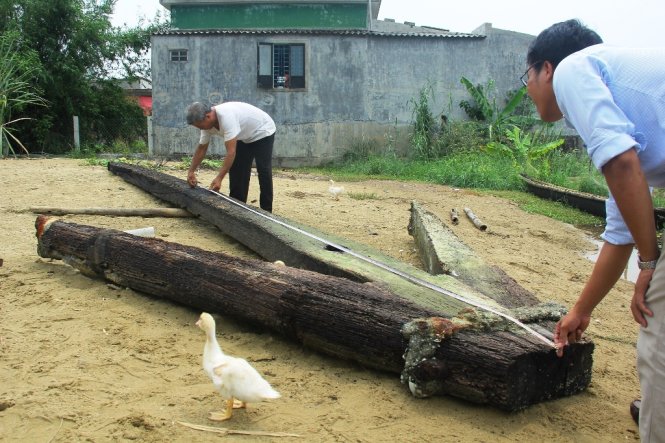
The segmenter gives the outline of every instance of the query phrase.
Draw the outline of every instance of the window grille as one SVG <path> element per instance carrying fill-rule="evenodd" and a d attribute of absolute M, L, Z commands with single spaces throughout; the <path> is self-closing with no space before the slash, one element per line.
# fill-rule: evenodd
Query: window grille
<path fill-rule="evenodd" d="M 185 49 L 178 49 L 174 50 L 170 50 L 170 60 L 173 62 L 187 62 L 188 60 L 188 51 Z"/>
<path fill-rule="evenodd" d="M 257 68 L 258 74 L 257 82 L 259 87 L 271 89 L 300 89 L 305 88 L 305 44 L 281 44 L 259 43 L 258 48 L 258 64 Z"/>

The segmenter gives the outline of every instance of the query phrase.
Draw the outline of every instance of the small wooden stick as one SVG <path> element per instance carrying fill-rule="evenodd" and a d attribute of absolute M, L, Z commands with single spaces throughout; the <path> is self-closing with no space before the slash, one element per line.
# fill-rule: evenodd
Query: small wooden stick
<path fill-rule="evenodd" d="M 193 217 L 194 215 L 184 209 L 178 208 L 65 208 L 43 207 L 32 207 L 25 211 L 39 214 L 60 215 L 74 214 L 93 215 L 118 216 L 162 217 Z"/>
<path fill-rule="evenodd" d="M 472 212 L 470 208 L 464 208 L 464 210 L 468 217 L 473 223 L 476 227 L 482 231 L 484 231 L 487 229 L 487 225 L 486 225 Z"/>
<path fill-rule="evenodd" d="M 287 433 L 277 432 L 252 431 L 236 430 L 225 428 L 221 428 L 202 425 L 195 424 L 184 422 L 179 421 L 178 423 L 186 427 L 197 430 L 216 433 L 224 435 L 229 435 L 233 434 L 240 435 L 266 436 L 275 437 L 301 437 L 300 435 Z"/>
<path fill-rule="evenodd" d="M 459 223 L 459 219 L 457 211 L 454 207 L 451 211 L 451 218 L 453 225 L 457 225 Z"/>

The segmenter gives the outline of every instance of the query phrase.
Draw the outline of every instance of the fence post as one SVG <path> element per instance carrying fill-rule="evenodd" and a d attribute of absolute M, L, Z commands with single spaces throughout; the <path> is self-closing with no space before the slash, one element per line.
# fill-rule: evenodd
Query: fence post
<path fill-rule="evenodd" d="M 148 154 L 151 158 L 154 154 L 154 138 L 152 120 L 152 116 L 148 114 L 147 119 L 148 143 Z"/>
<path fill-rule="evenodd" d="M 78 152 L 80 151 L 80 143 L 79 124 L 79 120 L 78 116 L 73 116 L 73 121 L 74 143 L 75 151 Z"/>

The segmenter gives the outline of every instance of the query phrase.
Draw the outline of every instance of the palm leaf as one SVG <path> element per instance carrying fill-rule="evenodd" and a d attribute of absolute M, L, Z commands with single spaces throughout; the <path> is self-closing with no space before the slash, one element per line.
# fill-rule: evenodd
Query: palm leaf
<path fill-rule="evenodd" d="M 527 91 L 525 87 L 522 87 L 510 100 L 502 110 L 497 118 L 498 121 L 505 119 L 513 113 L 522 100 Z"/>
<path fill-rule="evenodd" d="M 529 159 L 535 159 L 539 158 L 556 149 L 564 143 L 564 139 L 558 139 L 551 142 L 538 146 L 533 147 L 529 151 Z"/>

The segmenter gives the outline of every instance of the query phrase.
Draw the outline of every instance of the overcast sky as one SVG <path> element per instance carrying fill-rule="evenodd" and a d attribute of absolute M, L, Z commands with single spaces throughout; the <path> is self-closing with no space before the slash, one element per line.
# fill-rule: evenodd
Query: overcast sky
<path fill-rule="evenodd" d="M 662 0 L 559 0 L 555 2 L 541 2 L 514 0 L 473 0 L 455 1 L 433 0 L 382 0 L 379 19 L 391 18 L 399 22 L 409 21 L 421 25 L 438 27 L 457 32 L 471 32 L 485 22 L 492 23 L 493 27 L 536 35 L 543 29 L 554 23 L 571 18 L 578 18 L 601 35 L 606 43 L 627 46 L 665 46 L 663 30 L 665 23 L 665 8 Z M 152 19 L 157 11 L 166 11 L 157 0 L 117 0 L 113 22 L 117 26 L 124 24 L 135 25 L 140 17 Z"/>

